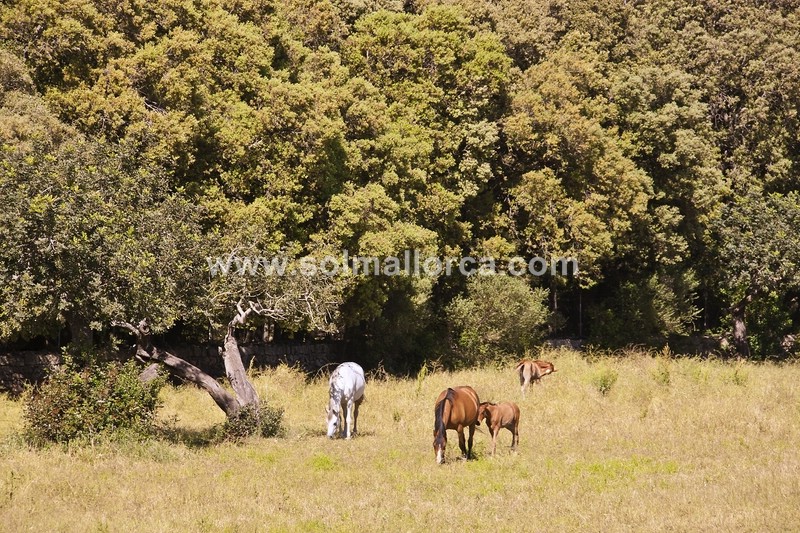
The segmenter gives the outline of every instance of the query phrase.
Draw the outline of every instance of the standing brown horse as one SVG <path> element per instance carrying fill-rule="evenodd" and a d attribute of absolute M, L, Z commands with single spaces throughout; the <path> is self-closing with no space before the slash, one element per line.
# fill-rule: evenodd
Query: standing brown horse
<path fill-rule="evenodd" d="M 437 464 L 443 464 L 445 457 L 445 450 L 447 441 L 446 430 L 453 429 L 459 433 L 459 445 L 462 453 L 468 460 L 471 456 L 473 437 L 478 420 L 478 410 L 480 402 L 477 394 L 473 388 L 468 386 L 461 386 L 453 388 L 448 388 L 439 395 L 435 403 L 434 448 Z M 465 445 L 465 437 L 463 431 L 465 427 L 469 427 L 469 434 L 468 449 Z"/>
<path fill-rule="evenodd" d="M 543 376 L 556 372 L 554 365 L 549 362 L 541 360 L 534 360 L 524 359 L 516 365 L 515 370 L 519 373 L 522 397 L 525 398 L 525 392 L 531 382 L 532 381 L 538 384 Z"/>
<path fill-rule="evenodd" d="M 497 437 L 501 428 L 507 428 L 512 434 L 512 442 L 511 449 L 515 451 L 519 441 L 519 428 L 520 410 L 517 404 L 513 402 L 504 402 L 497 404 L 489 402 L 482 402 L 479 407 L 478 424 L 484 419 L 492 437 L 491 452 L 492 457 L 495 453 Z"/>

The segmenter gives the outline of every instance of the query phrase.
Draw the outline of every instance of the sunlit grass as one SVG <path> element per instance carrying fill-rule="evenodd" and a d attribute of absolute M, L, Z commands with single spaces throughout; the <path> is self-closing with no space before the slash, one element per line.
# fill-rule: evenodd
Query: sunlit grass
<path fill-rule="evenodd" d="M 653 357 L 643 354 L 611 359 L 587 359 L 569 350 L 545 354 L 559 369 L 521 399 L 518 380 L 512 369 L 476 369 L 453 373 L 433 371 L 414 379 L 369 380 L 359 423 L 361 435 L 349 441 L 324 438 L 325 375 L 311 380 L 286 366 L 256 374 L 254 381 L 262 397 L 285 410 L 287 437 L 280 439 L 251 439 L 242 444 L 210 444 L 209 434 L 224 418 L 207 394 L 190 387 L 165 387 L 161 416 L 174 431 L 149 442 L 31 450 L 12 436 L 21 429 L 21 404 L 0 398 L 0 529 L 58 531 L 421 531 L 425 530 L 574 531 L 768 531 L 792 529 L 800 520 L 800 367 Z M 519 452 L 510 451 L 511 433 L 501 431 L 496 458 L 488 457 L 489 437 L 485 430 L 476 434 L 476 461 L 458 460 L 456 433 L 449 433 L 446 465 L 436 466 L 432 448 L 433 402 L 443 387 L 470 383 L 484 401 L 516 400 L 522 411 Z"/>

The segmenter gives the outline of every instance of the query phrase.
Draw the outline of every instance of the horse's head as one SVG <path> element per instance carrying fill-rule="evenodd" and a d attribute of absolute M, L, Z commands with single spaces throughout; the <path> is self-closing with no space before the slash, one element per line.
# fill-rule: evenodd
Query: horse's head
<path fill-rule="evenodd" d="M 435 452 L 436 460 L 437 464 L 443 464 L 445 457 L 445 451 L 447 439 L 446 436 L 446 431 L 442 431 L 434 430 L 434 438 L 433 447 Z"/>
<path fill-rule="evenodd" d="M 494 405 L 489 402 L 484 402 L 479 405 L 478 412 L 477 421 L 476 425 L 480 425 L 480 422 L 486 419 L 490 421 L 486 423 L 489 424 L 491 420 L 491 414 L 490 405 Z"/>
<path fill-rule="evenodd" d="M 556 372 L 556 370 L 553 364 L 549 362 L 545 361 L 537 361 L 537 365 L 539 369 L 540 376 L 544 376 Z"/>
<path fill-rule="evenodd" d="M 333 438 L 338 428 L 339 420 L 339 406 L 335 404 L 332 408 L 331 406 L 326 407 L 327 427 L 327 438 Z"/>

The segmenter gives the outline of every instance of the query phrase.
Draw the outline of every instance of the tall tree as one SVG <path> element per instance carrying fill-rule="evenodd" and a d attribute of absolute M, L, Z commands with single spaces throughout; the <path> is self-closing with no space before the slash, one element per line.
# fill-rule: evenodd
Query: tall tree
<path fill-rule="evenodd" d="M 719 231 L 718 274 L 722 284 L 722 289 L 730 304 L 731 334 L 736 353 L 745 357 L 752 355 L 748 340 L 747 311 L 757 300 L 766 298 L 771 294 L 785 295 L 800 288 L 800 231 L 800 196 L 796 191 L 786 195 L 775 193 L 765 196 L 756 189 L 726 208 L 716 227 Z M 772 331 L 771 336 L 781 335 L 779 331 Z"/>

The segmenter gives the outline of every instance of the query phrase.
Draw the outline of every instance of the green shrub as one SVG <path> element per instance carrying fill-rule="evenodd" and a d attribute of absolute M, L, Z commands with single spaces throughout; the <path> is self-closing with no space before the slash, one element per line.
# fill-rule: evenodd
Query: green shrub
<path fill-rule="evenodd" d="M 268 404 L 265 404 L 260 407 L 261 408 L 259 432 L 261 436 L 266 438 L 275 437 L 282 437 L 286 435 L 286 430 L 283 419 L 284 413 L 283 408 L 278 407 L 274 407 Z"/>
<path fill-rule="evenodd" d="M 734 368 L 724 376 L 724 381 L 728 383 L 734 384 L 740 386 L 746 386 L 748 381 L 748 374 L 746 369 L 744 365 L 739 363 L 734 366 Z"/>
<path fill-rule="evenodd" d="M 42 385 L 29 391 L 25 397 L 24 420 L 24 435 L 28 442 L 39 445 L 49 442 L 64 443 L 79 439 L 94 440 L 97 436 L 119 433 L 135 436 L 149 435 L 152 431 L 156 412 L 160 404 L 157 394 L 165 382 L 164 376 L 143 384 L 139 379 L 140 369 L 133 360 L 122 364 L 115 362 L 78 368 L 68 360 L 61 368 L 52 373 Z"/>
<path fill-rule="evenodd" d="M 665 386 L 669 386 L 672 380 L 671 375 L 669 360 L 662 358 L 658 358 L 655 369 L 650 373 L 657 384 Z"/>
<path fill-rule="evenodd" d="M 445 362 L 454 367 L 464 367 L 494 361 L 512 356 L 519 356 L 540 340 L 551 314 L 546 306 L 547 290 L 539 288 L 531 289 L 524 279 L 505 275 L 475 275 L 469 279 L 466 296 L 455 298 L 447 309 L 450 330 L 455 340 L 455 354 Z"/>
<path fill-rule="evenodd" d="M 237 414 L 228 418 L 222 427 L 220 438 L 224 440 L 239 441 L 245 438 L 256 435 L 267 438 L 285 436 L 286 430 L 283 422 L 284 410 L 279 407 L 274 407 L 268 404 L 262 404 L 257 408 L 250 406 L 245 406 L 240 409 Z"/>
<path fill-rule="evenodd" d="M 604 367 L 597 370 L 591 377 L 591 382 L 600 393 L 604 396 L 608 394 L 618 378 L 618 374 L 616 370 Z"/>

